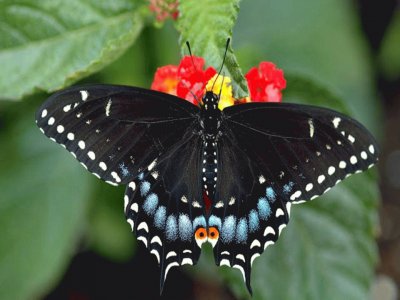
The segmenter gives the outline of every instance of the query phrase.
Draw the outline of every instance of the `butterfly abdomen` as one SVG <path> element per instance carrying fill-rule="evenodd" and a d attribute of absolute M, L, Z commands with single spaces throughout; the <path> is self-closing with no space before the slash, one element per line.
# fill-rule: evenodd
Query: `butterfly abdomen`
<path fill-rule="evenodd" d="M 213 201 L 216 186 L 218 178 L 218 171 L 217 167 L 218 163 L 217 150 L 217 143 L 216 139 L 206 139 L 203 144 L 202 159 L 203 168 L 202 169 L 202 173 L 203 188 L 208 197 Z"/>

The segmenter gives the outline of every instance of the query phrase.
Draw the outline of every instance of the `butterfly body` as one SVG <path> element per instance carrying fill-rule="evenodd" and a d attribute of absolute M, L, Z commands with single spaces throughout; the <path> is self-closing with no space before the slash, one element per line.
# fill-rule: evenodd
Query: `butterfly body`
<path fill-rule="evenodd" d="M 140 88 L 105 85 L 93 85 L 82 87 L 74 87 L 54 94 L 37 111 L 36 122 L 43 133 L 63 146 L 93 174 L 113 185 L 125 184 L 124 209 L 127 220 L 138 239 L 156 258 L 161 270 L 161 290 L 170 268 L 186 264 L 196 265 L 204 242 L 212 243 L 216 265 L 239 268 L 250 292 L 250 273 L 253 262 L 269 246 L 275 243 L 289 220 L 291 205 L 309 200 L 321 195 L 347 176 L 368 169 L 378 160 L 377 144 L 371 134 L 358 122 L 340 113 L 324 108 L 286 103 L 250 103 L 227 107 L 221 112 L 218 108 L 219 95 L 207 91 L 199 107 L 173 96 Z M 208 208 L 204 193 L 212 201 Z"/>
<path fill-rule="evenodd" d="M 203 166 L 202 170 L 203 176 L 202 178 L 203 182 L 203 190 L 212 202 L 214 199 L 215 189 L 218 178 L 218 158 L 217 154 L 218 150 L 218 137 L 222 135 L 220 129 L 222 118 L 221 112 L 218 108 L 219 99 L 217 95 L 211 92 L 207 92 L 203 98 L 200 108 L 200 119 L 202 142 L 203 142 L 202 149 L 202 160 Z"/>

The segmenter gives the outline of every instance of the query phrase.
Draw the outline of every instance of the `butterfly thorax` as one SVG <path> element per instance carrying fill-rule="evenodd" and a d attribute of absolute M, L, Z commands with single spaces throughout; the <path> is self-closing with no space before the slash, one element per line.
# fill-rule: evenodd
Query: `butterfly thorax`
<path fill-rule="evenodd" d="M 221 121 L 221 112 L 218 108 L 219 97 L 209 90 L 202 99 L 201 112 L 201 118 L 200 122 L 202 129 L 203 143 L 202 160 L 203 166 L 202 171 L 203 189 L 210 199 L 214 200 L 215 189 L 217 181 L 218 162 L 217 151 L 217 145 Z"/>

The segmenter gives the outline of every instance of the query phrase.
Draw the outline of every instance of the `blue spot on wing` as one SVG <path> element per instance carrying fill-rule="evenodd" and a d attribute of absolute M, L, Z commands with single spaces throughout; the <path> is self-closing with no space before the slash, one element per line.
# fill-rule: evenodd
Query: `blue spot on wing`
<path fill-rule="evenodd" d="M 238 223 L 236 233 L 236 241 L 239 243 L 245 243 L 247 240 L 248 231 L 248 227 L 247 222 L 245 218 L 241 218 L 239 222 Z"/>
<path fill-rule="evenodd" d="M 251 233 L 254 232 L 259 229 L 259 217 L 257 211 L 253 209 L 253 210 L 250 211 L 249 216 L 249 230 Z"/>
<path fill-rule="evenodd" d="M 293 182 L 289 182 L 289 183 L 284 185 L 283 187 L 283 191 L 286 195 L 287 194 L 291 192 L 294 185 L 294 183 Z"/>
<path fill-rule="evenodd" d="M 130 174 L 129 170 L 128 169 L 123 162 L 120 165 L 119 163 L 119 167 L 121 171 L 122 176 L 125 177 L 129 176 Z"/>
<path fill-rule="evenodd" d="M 228 243 L 232 241 L 235 235 L 236 223 L 236 219 L 234 216 L 230 215 L 231 216 L 226 217 L 223 223 L 221 233 L 220 231 L 221 236 L 221 240 L 225 243 Z"/>
<path fill-rule="evenodd" d="M 150 188 L 150 183 L 147 181 L 145 181 L 140 184 L 140 188 L 141 196 L 144 196 L 149 192 Z"/>
<path fill-rule="evenodd" d="M 155 212 L 158 205 L 158 196 L 155 194 L 153 193 L 147 196 L 143 205 L 143 208 L 145 212 L 149 215 L 153 215 Z"/>
<path fill-rule="evenodd" d="M 166 207 L 164 206 L 160 206 L 157 210 L 154 217 L 154 222 L 155 226 L 159 229 L 164 229 L 166 218 Z"/>
<path fill-rule="evenodd" d="M 213 226 L 218 228 L 220 231 L 222 223 L 220 218 L 216 216 L 212 215 L 209 218 L 208 222 L 209 226 Z"/>
<path fill-rule="evenodd" d="M 263 221 L 267 220 L 271 213 L 271 209 L 270 205 L 268 201 L 265 197 L 261 197 L 258 202 L 257 205 L 259 216 Z"/>
<path fill-rule="evenodd" d="M 188 216 L 189 215 L 181 214 L 179 217 L 179 235 L 181 240 L 186 241 L 190 241 L 191 238 L 193 233 L 193 229 L 192 224 Z"/>
<path fill-rule="evenodd" d="M 273 188 L 272 187 L 268 187 L 267 189 L 266 187 L 266 195 L 269 201 L 272 203 L 276 200 L 276 194 Z"/>
<path fill-rule="evenodd" d="M 205 229 L 206 225 L 206 220 L 204 216 L 198 216 L 200 217 L 196 217 L 193 222 L 193 228 L 197 229 L 197 227 L 204 227 Z"/>
<path fill-rule="evenodd" d="M 166 226 L 166 238 L 171 241 L 173 241 L 177 239 L 178 233 L 178 229 L 176 217 L 174 215 L 170 215 L 167 219 Z"/>

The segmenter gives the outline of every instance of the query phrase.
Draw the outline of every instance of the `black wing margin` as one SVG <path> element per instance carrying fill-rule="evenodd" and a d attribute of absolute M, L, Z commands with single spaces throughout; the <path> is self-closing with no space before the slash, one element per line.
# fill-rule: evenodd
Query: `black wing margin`
<path fill-rule="evenodd" d="M 321 195 L 350 174 L 361 172 L 372 166 L 378 160 L 378 147 L 372 135 L 358 122 L 337 112 L 327 109 L 303 105 L 266 103 L 253 103 L 228 107 L 223 111 L 224 119 L 221 125 L 222 135 L 218 143 L 218 178 L 215 198 L 219 201 L 212 207 L 210 219 L 212 223 L 219 224 L 220 239 L 214 248 L 216 264 L 238 268 L 242 273 L 247 286 L 251 293 L 250 278 L 251 266 L 254 260 L 270 245 L 276 242 L 282 230 L 289 221 L 291 204 L 303 202 Z"/>
<path fill-rule="evenodd" d="M 44 134 L 67 149 L 71 154 L 79 160 L 83 166 L 98 177 L 113 185 L 129 183 L 139 172 L 165 151 L 180 140 L 187 130 L 196 120 L 199 108 L 188 102 L 170 95 L 140 88 L 109 85 L 88 85 L 90 86 L 73 87 L 54 94 L 39 108 L 36 114 L 37 125 Z"/>

